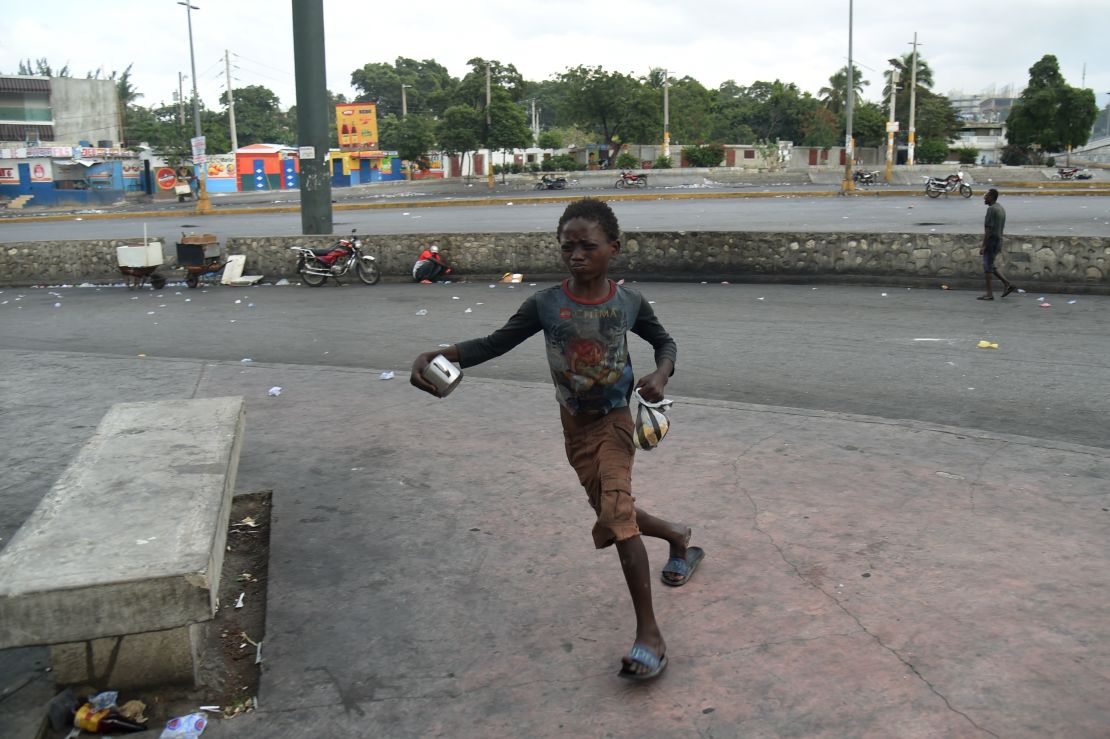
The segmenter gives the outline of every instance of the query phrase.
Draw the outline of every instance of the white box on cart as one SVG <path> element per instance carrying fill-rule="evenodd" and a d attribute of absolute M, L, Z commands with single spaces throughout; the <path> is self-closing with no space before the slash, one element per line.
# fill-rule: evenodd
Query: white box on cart
<path fill-rule="evenodd" d="M 150 242 L 146 245 L 122 246 L 117 247 L 117 259 L 120 266 L 129 267 L 149 267 L 162 265 L 164 261 L 162 242 Z"/>

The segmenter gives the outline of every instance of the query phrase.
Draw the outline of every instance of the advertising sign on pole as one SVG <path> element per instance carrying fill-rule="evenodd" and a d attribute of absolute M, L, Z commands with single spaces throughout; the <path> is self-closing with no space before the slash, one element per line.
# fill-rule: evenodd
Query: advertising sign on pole
<path fill-rule="evenodd" d="M 190 140 L 194 164 L 199 165 L 204 163 L 206 151 L 205 146 L 205 136 L 192 137 Z"/>

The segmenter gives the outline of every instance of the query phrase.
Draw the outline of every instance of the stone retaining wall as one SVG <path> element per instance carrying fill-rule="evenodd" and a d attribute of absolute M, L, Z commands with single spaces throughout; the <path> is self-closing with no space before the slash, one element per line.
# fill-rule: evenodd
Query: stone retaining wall
<path fill-rule="evenodd" d="M 818 279 L 849 282 L 862 280 L 981 279 L 980 237 L 968 234 L 877 234 L 734 232 L 638 232 L 625 235 L 624 248 L 613 269 L 615 274 L 661 279 Z M 437 242 L 459 276 L 473 275 L 487 277 L 513 271 L 532 275 L 553 275 L 565 272 L 553 234 L 521 233 L 457 234 L 378 235 L 365 238 L 366 250 L 377 257 L 384 276 L 408 277 L 415 256 L 431 242 Z M 1110 237 L 1035 236 L 1006 238 L 1002 270 L 1023 284 L 1110 293 Z M 120 280 L 115 257 L 115 246 L 142 240 L 121 240 L 20 242 L 0 245 L 0 285 L 58 284 Z M 247 255 L 247 274 L 263 274 L 269 279 L 294 276 L 295 259 L 288 247 L 295 245 L 327 246 L 334 241 L 334 236 L 286 236 L 282 237 L 231 237 L 225 243 L 227 253 Z M 159 271 L 172 279 L 175 266 L 173 242 L 166 246 L 166 265 Z"/>

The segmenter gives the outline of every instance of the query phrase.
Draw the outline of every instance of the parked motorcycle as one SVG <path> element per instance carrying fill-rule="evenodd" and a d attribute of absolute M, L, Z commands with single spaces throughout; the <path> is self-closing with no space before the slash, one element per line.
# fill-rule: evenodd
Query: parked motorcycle
<path fill-rule="evenodd" d="M 1056 174 L 1053 175 L 1053 179 L 1060 180 L 1084 180 L 1091 179 L 1094 175 L 1085 169 L 1081 169 L 1077 167 L 1059 167 Z"/>
<path fill-rule="evenodd" d="M 925 191 L 929 198 L 937 198 L 942 194 L 948 195 L 950 193 L 956 191 L 965 198 L 970 198 L 973 193 L 972 189 L 965 179 L 964 172 L 960 171 L 955 174 L 949 176 L 945 178 L 938 178 L 923 176 L 926 181 L 925 186 Z"/>
<path fill-rule="evenodd" d="M 853 173 L 853 181 L 858 184 L 863 185 L 877 184 L 879 172 L 877 171 L 871 171 L 855 170 Z"/>
<path fill-rule="evenodd" d="M 619 189 L 623 189 L 629 187 L 634 187 L 647 188 L 648 174 L 638 174 L 622 171 L 620 179 L 616 181 L 615 186 Z"/>
<path fill-rule="evenodd" d="M 330 247 L 316 249 L 298 246 L 290 248 L 297 253 L 298 261 L 296 269 L 306 284 L 313 287 L 320 286 L 330 277 L 339 285 L 339 278 L 354 272 L 362 282 L 368 285 L 376 284 L 380 279 L 380 272 L 374 256 L 362 252 L 362 240 L 356 235 L 356 230 L 352 230 L 350 239 L 341 239 Z"/>
<path fill-rule="evenodd" d="M 535 184 L 534 190 L 561 190 L 565 189 L 567 185 L 567 181 L 565 177 L 555 177 L 551 175 L 543 175 L 540 181 Z"/>

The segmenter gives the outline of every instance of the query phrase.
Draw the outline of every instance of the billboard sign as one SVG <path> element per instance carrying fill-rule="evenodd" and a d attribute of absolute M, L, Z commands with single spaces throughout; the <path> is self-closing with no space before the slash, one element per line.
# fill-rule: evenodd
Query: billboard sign
<path fill-rule="evenodd" d="M 339 148 L 346 151 L 375 150 L 378 145 L 378 130 L 375 103 L 336 104 L 336 120 Z"/>

